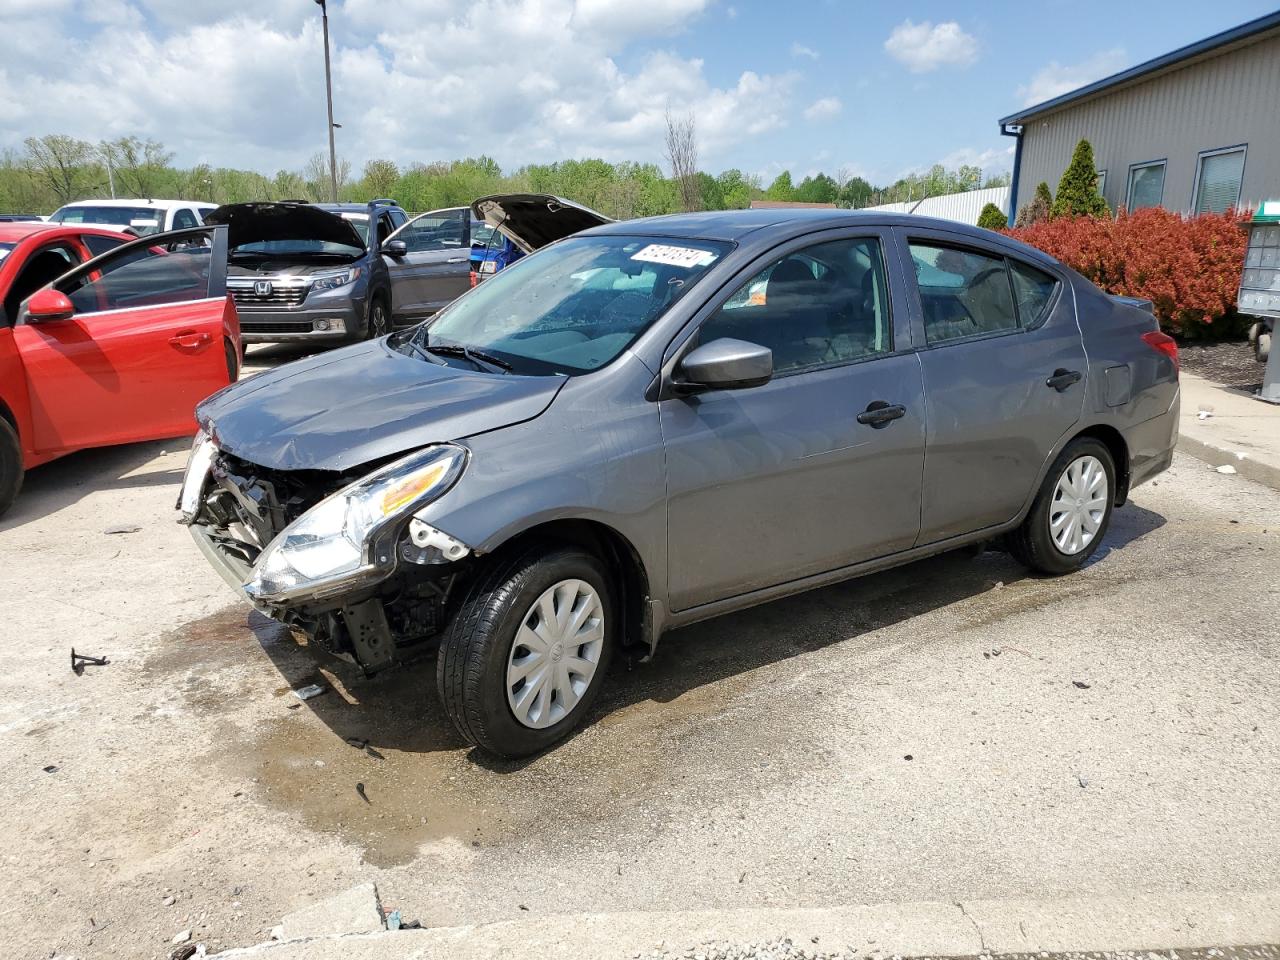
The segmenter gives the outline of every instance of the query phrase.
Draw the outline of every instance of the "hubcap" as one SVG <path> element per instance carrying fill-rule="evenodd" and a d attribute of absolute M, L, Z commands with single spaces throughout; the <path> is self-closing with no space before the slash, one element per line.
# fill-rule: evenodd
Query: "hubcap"
<path fill-rule="evenodd" d="M 375 338 L 382 336 L 386 331 L 386 318 L 385 311 L 381 304 L 375 304 L 372 311 L 371 335 Z"/>
<path fill-rule="evenodd" d="M 1089 546 L 1098 534 L 1106 514 L 1109 498 L 1107 475 L 1102 463 L 1094 456 L 1085 456 L 1072 461 L 1059 478 L 1048 514 L 1049 531 L 1058 550 L 1067 555 L 1076 555 Z"/>
<path fill-rule="evenodd" d="M 562 581 L 547 589 L 531 606 L 522 620 L 512 645 L 507 673 L 507 699 L 516 720 L 526 727 L 541 729 L 554 725 L 572 712 L 590 686 L 600 660 L 605 638 L 603 605 L 595 589 L 583 580 L 572 579 Z"/>

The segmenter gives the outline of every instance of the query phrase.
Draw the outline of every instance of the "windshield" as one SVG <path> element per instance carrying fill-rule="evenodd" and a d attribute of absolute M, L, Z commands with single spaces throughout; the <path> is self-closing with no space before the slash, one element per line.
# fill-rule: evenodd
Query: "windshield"
<path fill-rule="evenodd" d="M 629 236 L 573 237 L 548 247 L 495 275 L 447 308 L 415 334 L 414 341 L 419 347 L 462 345 L 501 359 L 517 373 L 585 373 L 610 363 L 705 274 L 706 270 L 732 248 L 730 244 L 711 241 Z"/>
<path fill-rule="evenodd" d="M 300 237 L 294 238 L 244 243 L 233 248 L 232 257 L 263 255 L 274 257 L 328 257 L 357 258 L 365 252 L 362 248 L 346 244 Z M 368 216 L 358 214 L 352 215 L 342 214 L 343 219 L 347 220 L 367 245 L 368 238 Z"/>
<path fill-rule="evenodd" d="M 146 207 L 104 206 L 68 206 L 59 209 L 49 217 L 50 222 L 69 223 L 108 224 L 128 226 L 134 220 L 154 221 L 154 226 L 149 225 L 142 229 L 146 232 L 155 232 L 163 215 L 162 211 Z"/>

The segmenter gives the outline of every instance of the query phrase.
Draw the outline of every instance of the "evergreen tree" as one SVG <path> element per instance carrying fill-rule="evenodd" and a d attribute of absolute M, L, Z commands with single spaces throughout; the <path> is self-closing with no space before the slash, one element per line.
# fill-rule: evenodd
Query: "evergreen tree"
<path fill-rule="evenodd" d="M 989 230 L 1003 230 L 1007 225 L 1007 215 L 993 203 L 987 203 L 981 210 L 977 223 L 978 227 Z"/>
<path fill-rule="evenodd" d="M 1053 205 L 1053 197 L 1046 182 L 1042 181 L 1037 186 L 1032 202 L 1023 206 L 1018 213 L 1016 226 L 1022 227 L 1050 219 Z"/>
<path fill-rule="evenodd" d="M 1109 209 L 1097 189 L 1097 174 L 1092 147 L 1087 139 L 1081 139 L 1073 152 L 1072 158 L 1059 183 L 1057 194 L 1052 206 L 1053 218 L 1083 216 L 1103 217 L 1109 215 Z"/>

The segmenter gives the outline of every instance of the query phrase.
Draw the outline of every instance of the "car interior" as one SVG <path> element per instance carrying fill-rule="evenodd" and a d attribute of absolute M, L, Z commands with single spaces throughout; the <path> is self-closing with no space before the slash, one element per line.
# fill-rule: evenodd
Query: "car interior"
<path fill-rule="evenodd" d="M 82 261 L 76 250 L 67 243 L 59 243 L 41 249 L 28 259 L 14 280 L 4 300 L 5 317 L 8 325 L 16 323 L 18 312 L 23 301 Z"/>

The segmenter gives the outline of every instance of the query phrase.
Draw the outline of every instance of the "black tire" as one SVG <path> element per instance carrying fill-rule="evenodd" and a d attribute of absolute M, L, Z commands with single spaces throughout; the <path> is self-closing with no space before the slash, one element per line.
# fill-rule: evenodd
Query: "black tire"
<path fill-rule="evenodd" d="M 371 299 L 366 326 L 366 337 L 370 340 L 376 339 L 391 331 L 391 314 L 385 297 L 380 294 Z"/>
<path fill-rule="evenodd" d="M 1025 520 L 1007 539 L 1009 549 L 1014 558 L 1032 570 L 1049 575 L 1061 575 L 1077 571 L 1098 548 L 1107 533 L 1116 495 L 1116 471 L 1112 456 L 1106 445 L 1096 439 L 1085 437 L 1074 440 L 1066 446 L 1052 464 Z M 1055 543 L 1050 531 L 1050 514 L 1054 507 L 1054 498 L 1059 480 L 1071 464 L 1085 456 L 1092 456 L 1102 463 L 1106 477 L 1107 491 L 1103 515 L 1093 539 L 1076 553 L 1066 553 Z"/>
<path fill-rule="evenodd" d="M 16 499 L 22 484 L 24 473 L 20 442 L 16 431 L 8 421 L 0 416 L 0 517 L 4 514 Z"/>
<path fill-rule="evenodd" d="M 616 619 L 611 583 L 602 563 L 594 556 L 578 548 L 537 544 L 504 557 L 496 556 L 490 568 L 476 578 L 446 632 L 437 657 L 437 686 L 446 714 L 468 742 L 500 757 L 521 758 L 544 750 L 566 737 L 581 724 L 599 692 L 610 663 Z M 569 579 L 581 580 L 595 589 L 603 608 L 603 643 L 594 673 L 575 707 L 554 724 L 537 730 L 518 721 L 508 700 L 507 672 L 517 633 L 535 602 L 553 586 Z"/>

